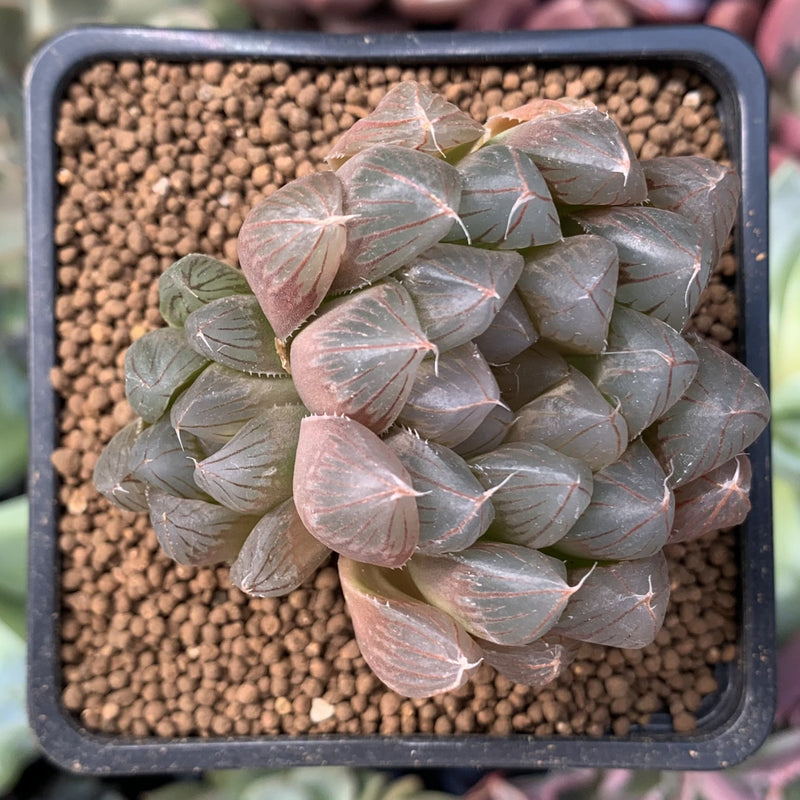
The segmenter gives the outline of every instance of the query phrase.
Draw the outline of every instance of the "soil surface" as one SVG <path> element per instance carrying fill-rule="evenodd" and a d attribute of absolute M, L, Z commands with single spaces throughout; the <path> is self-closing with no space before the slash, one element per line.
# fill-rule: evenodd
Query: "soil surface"
<path fill-rule="evenodd" d="M 434 699 L 407 700 L 383 688 L 359 655 L 333 566 L 325 566 L 311 582 L 282 599 L 251 599 L 230 586 L 226 568 L 191 568 L 175 565 L 160 552 L 146 517 L 114 509 L 92 488 L 92 470 L 103 445 L 133 416 L 123 394 L 122 359 L 129 342 L 163 323 L 158 312 L 157 277 L 174 259 L 199 250 L 236 264 L 236 234 L 251 205 L 291 179 L 319 168 L 336 138 L 372 108 L 391 85 L 408 77 L 427 82 L 480 121 L 498 110 L 514 108 L 533 97 L 588 97 L 622 124 L 639 156 L 699 154 L 722 160 L 726 150 L 712 90 L 689 72 L 658 72 L 642 66 L 568 66 L 559 70 L 534 66 L 416 69 L 357 67 L 317 70 L 276 63 L 214 62 L 176 65 L 148 61 L 93 64 L 66 89 L 58 126 L 60 196 L 56 224 L 59 297 L 56 307 L 58 363 L 51 380 L 63 400 L 59 445 L 52 458 L 61 479 L 62 629 L 63 703 L 88 729 L 131 736 L 248 736 L 311 733 L 477 732 L 623 736 L 657 712 L 669 712 L 675 731 L 695 730 L 704 697 L 716 691 L 715 666 L 735 658 L 737 565 L 733 531 L 668 548 L 673 598 L 657 642 L 641 650 L 620 650 L 584 645 L 568 672 L 544 691 L 514 685 L 484 665 L 463 689 Z M 737 309 L 733 291 L 737 261 L 727 253 L 719 264 L 694 322 L 697 329 L 735 352 Z"/>

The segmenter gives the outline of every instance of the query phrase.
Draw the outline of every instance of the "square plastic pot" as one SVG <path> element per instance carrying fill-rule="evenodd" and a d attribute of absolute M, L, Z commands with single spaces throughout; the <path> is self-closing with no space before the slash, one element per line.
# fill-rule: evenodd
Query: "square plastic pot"
<path fill-rule="evenodd" d="M 598 738 L 468 735 L 317 736 L 205 739 L 136 739 L 105 736 L 84 729 L 61 703 L 60 610 L 57 479 L 50 459 L 56 443 L 59 402 L 48 378 L 56 359 L 54 218 L 57 197 L 55 132 L 58 104 L 76 73 L 96 61 L 152 58 L 168 61 L 285 59 L 295 65 L 396 64 L 406 66 L 428 64 L 489 65 L 591 63 L 606 65 L 635 62 L 685 68 L 701 76 L 718 91 L 720 116 L 730 154 L 742 177 L 743 195 L 737 226 L 740 356 L 765 387 L 768 382 L 767 203 L 768 182 L 766 81 L 759 63 L 747 45 L 727 33 L 706 26 L 650 29 L 498 34 L 421 34 L 342 37 L 301 34 L 198 32 L 92 28 L 65 33 L 44 48 L 30 67 L 27 80 L 28 236 L 30 266 L 30 364 L 32 432 L 30 475 L 29 659 L 28 696 L 30 723 L 47 755 L 71 770 L 98 773 L 183 772 L 205 769 L 326 764 L 413 767 L 441 766 L 498 767 L 532 770 L 549 767 L 586 766 L 686 769 L 715 769 L 738 762 L 757 748 L 770 730 L 774 706 L 774 635 L 769 438 L 765 433 L 749 451 L 753 466 L 752 511 L 741 531 L 739 553 L 740 586 L 737 658 L 718 672 L 719 686 L 691 734 L 675 734 L 666 714 L 624 738 Z"/>

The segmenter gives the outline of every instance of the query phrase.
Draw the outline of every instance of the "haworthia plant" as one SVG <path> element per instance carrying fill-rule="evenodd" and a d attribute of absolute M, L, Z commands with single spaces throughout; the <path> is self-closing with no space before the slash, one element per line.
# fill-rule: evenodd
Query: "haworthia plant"
<path fill-rule="evenodd" d="M 667 610 L 670 580 L 662 547 L 744 521 L 757 468 L 744 454 L 770 418 L 766 394 L 746 368 L 721 350 L 684 333 L 737 216 L 739 180 L 734 170 L 699 157 L 671 157 L 640 164 L 617 124 L 586 99 L 538 100 L 495 116 L 484 126 L 422 84 L 402 82 L 343 136 L 328 158 L 331 169 L 310 173 L 275 191 L 249 211 L 238 235 L 239 268 L 193 253 L 167 268 L 159 282 L 159 307 L 168 327 L 144 334 L 126 356 L 126 390 L 138 419 L 116 434 L 96 461 L 95 484 L 104 498 L 127 511 L 147 511 L 163 551 L 182 564 L 230 563 L 232 584 L 252 596 L 284 596 L 305 582 L 333 555 L 361 655 L 387 687 L 415 699 L 462 688 L 483 661 L 512 681 L 540 688 L 568 668 L 583 642 L 628 648 L 646 647 L 657 636 Z"/>

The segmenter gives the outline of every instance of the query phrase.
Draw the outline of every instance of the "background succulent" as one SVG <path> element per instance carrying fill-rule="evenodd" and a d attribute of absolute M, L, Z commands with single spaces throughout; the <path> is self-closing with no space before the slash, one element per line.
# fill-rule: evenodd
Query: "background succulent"
<path fill-rule="evenodd" d="M 641 165 L 618 126 L 586 100 L 539 100 L 491 119 L 485 128 L 420 84 L 402 83 L 340 140 L 328 159 L 336 171 L 309 174 L 276 191 L 248 215 L 238 237 L 242 273 L 205 255 L 187 255 L 159 280 L 160 308 L 169 326 L 146 334 L 131 346 L 125 360 L 127 398 L 141 418 L 116 435 L 96 464 L 95 483 L 102 493 L 126 509 L 148 511 L 160 544 L 180 564 L 232 563 L 232 582 L 253 595 L 280 596 L 300 584 L 333 552 L 362 655 L 387 686 L 407 696 L 426 696 L 462 686 L 483 658 L 513 680 L 543 685 L 568 664 L 578 641 L 641 648 L 655 639 L 667 609 L 669 580 L 663 546 L 707 531 L 697 515 L 733 526 L 746 516 L 750 471 L 745 453 L 770 416 L 766 394 L 742 363 L 684 332 L 735 218 L 740 184 L 734 170 L 703 159 L 665 158 Z"/>

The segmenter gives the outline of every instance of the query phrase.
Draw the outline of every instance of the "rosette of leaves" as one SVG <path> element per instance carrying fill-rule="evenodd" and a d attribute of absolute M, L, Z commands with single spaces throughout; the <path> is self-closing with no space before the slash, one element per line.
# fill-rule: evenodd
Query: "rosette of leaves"
<path fill-rule="evenodd" d="M 733 170 L 699 158 L 638 162 L 619 127 L 586 101 L 536 101 L 480 124 L 422 85 L 404 82 L 340 140 L 330 156 L 331 167 L 286 184 L 249 212 L 239 233 L 240 270 L 200 254 L 184 257 L 165 272 L 158 287 L 165 327 L 145 334 L 129 348 L 125 363 L 127 395 L 139 419 L 115 435 L 97 462 L 95 481 L 99 491 L 122 508 L 147 512 L 166 554 L 184 564 L 231 563 L 231 582 L 253 596 L 282 596 L 302 583 L 335 552 L 342 588 L 363 657 L 389 688 L 416 698 L 459 688 L 483 660 L 517 682 L 542 686 L 566 668 L 581 642 L 640 648 L 653 641 L 663 621 L 670 591 L 663 546 L 744 520 L 751 470 L 745 452 L 769 420 L 767 395 L 741 362 L 684 331 L 737 213 L 739 179 Z"/>

